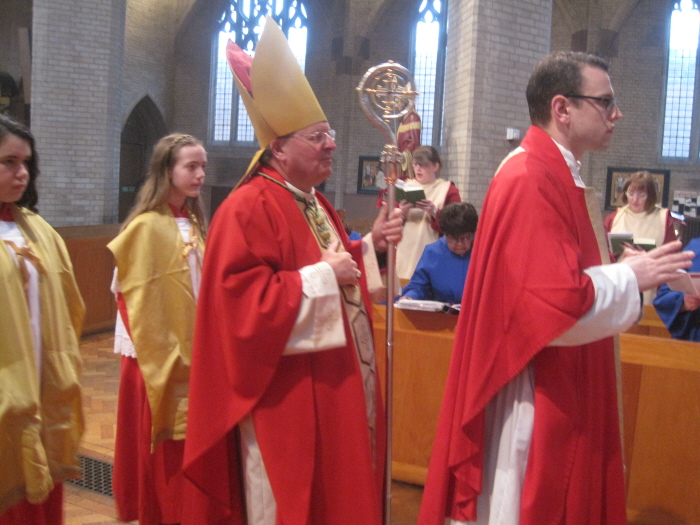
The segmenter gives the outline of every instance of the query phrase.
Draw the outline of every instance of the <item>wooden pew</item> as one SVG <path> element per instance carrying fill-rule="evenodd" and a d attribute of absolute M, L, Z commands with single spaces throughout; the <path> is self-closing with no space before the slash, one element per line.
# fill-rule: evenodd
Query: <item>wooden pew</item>
<path fill-rule="evenodd" d="M 626 469 L 628 518 L 633 525 L 700 525 L 700 343 L 632 334 L 620 334 L 623 388 L 624 438 Z"/>
<path fill-rule="evenodd" d="M 654 308 L 653 305 L 644 305 L 642 318 L 638 323 L 630 328 L 627 332 L 628 333 L 653 336 L 658 337 L 671 338 L 671 335 L 666 327 L 659 317 Z"/>
<path fill-rule="evenodd" d="M 633 525 L 700 525 L 700 387 L 700 344 L 632 333 L 620 335 L 622 368 L 624 424 L 624 442 L 628 496 L 628 517 Z M 457 317 L 444 314 L 410 311 L 395 309 L 394 362 L 393 479 L 424 485 L 448 369 Z M 373 310 L 374 331 L 379 374 L 383 384 L 385 364 L 385 306 L 375 306 Z M 641 326 L 661 330 L 655 312 L 647 310 Z"/>
<path fill-rule="evenodd" d="M 77 283 L 86 306 L 86 314 L 83 329 L 83 335 L 101 331 L 114 329 L 116 314 L 116 303 L 110 289 L 114 266 L 114 259 L 106 246 L 117 234 L 119 230 L 119 224 L 67 227 L 57 227 L 56 230 L 64 240 L 71 258 Z"/>
<path fill-rule="evenodd" d="M 393 475 L 395 479 L 424 486 L 451 355 L 457 316 L 444 314 L 395 309 L 394 355 L 393 450 Z M 386 311 L 384 306 L 375 305 L 373 312 L 374 331 L 379 376 L 384 388 L 385 367 Z"/>

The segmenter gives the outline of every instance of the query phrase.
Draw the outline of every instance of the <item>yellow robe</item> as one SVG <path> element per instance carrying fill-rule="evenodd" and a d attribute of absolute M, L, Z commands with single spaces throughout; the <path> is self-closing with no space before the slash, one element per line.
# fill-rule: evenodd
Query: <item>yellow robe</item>
<path fill-rule="evenodd" d="M 139 366 L 143 376 L 152 417 L 152 448 L 165 439 L 184 439 L 186 425 L 190 367 L 196 306 L 187 256 L 188 251 L 167 203 L 154 210 L 139 215 L 107 246 L 115 255 L 119 285 L 126 304 L 131 334 Z M 197 241 L 203 252 L 201 236 L 196 232 Z"/>
<path fill-rule="evenodd" d="M 400 279 L 409 280 L 412 276 L 425 247 L 439 238 L 439 233 L 432 229 L 431 220 L 427 213 L 416 207 L 409 209 L 407 220 L 404 225 L 403 238 L 397 247 L 396 262 L 396 273 Z M 422 186 L 428 199 L 433 202 L 439 209 L 443 208 L 451 182 L 439 178 L 432 182 L 424 185 L 414 181 L 410 184 Z"/>
<path fill-rule="evenodd" d="M 79 341 L 85 309 L 73 273 L 72 265 L 63 240 L 41 217 L 23 208 L 13 207 L 13 217 L 31 249 L 38 257 L 46 273 L 39 276 L 39 293 L 41 309 L 42 358 L 41 385 L 35 357 L 28 306 L 19 269 L 4 244 L 0 248 L 0 361 L 0 514 L 24 498 L 33 503 L 43 502 L 56 483 L 79 475 L 77 452 L 84 425 L 79 377 L 82 366 L 79 350 Z"/>

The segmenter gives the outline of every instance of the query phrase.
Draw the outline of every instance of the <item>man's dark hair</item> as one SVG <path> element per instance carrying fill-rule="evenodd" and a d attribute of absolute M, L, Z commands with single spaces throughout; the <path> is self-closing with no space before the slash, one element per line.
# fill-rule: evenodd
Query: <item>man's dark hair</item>
<path fill-rule="evenodd" d="M 596 67 L 608 73 L 609 67 L 605 60 L 597 56 L 579 52 L 557 52 L 549 55 L 540 62 L 530 77 L 526 91 L 528 106 L 532 125 L 543 126 L 549 124 L 551 117 L 551 101 L 557 95 L 565 95 L 580 94 L 582 79 L 582 67 L 587 66 Z M 580 104 L 580 100 L 573 99 L 573 104 Z"/>
<path fill-rule="evenodd" d="M 22 124 L 3 114 L 0 114 L 0 144 L 9 136 L 12 135 L 26 141 L 30 147 L 31 156 L 27 162 L 27 168 L 29 175 L 28 185 L 19 200 L 15 202 L 16 205 L 24 207 L 35 212 L 37 211 L 36 205 L 38 201 L 38 194 L 36 186 L 36 180 L 39 174 L 38 161 L 38 157 L 35 146 L 35 140 L 31 132 Z"/>
<path fill-rule="evenodd" d="M 468 233 L 472 233 L 476 231 L 478 220 L 478 214 L 474 206 L 465 202 L 460 202 L 456 203 L 451 203 L 447 205 L 441 210 L 439 218 L 439 226 L 443 233 L 452 237 L 457 237 Z"/>

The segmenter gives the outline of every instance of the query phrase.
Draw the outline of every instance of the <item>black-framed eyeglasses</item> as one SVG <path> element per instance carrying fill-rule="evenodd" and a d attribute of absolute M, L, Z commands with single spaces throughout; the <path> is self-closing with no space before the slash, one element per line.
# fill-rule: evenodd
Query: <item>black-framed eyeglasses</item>
<path fill-rule="evenodd" d="M 571 98 L 588 99 L 597 101 L 603 103 L 604 107 L 607 112 L 611 112 L 617 104 L 617 100 L 615 97 L 611 98 L 598 97 L 590 96 L 575 94 L 564 95 L 564 97 Z"/>
<path fill-rule="evenodd" d="M 330 138 L 331 141 L 335 142 L 336 134 L 335 130 L 331 130 L 327 131 L 318 131 L 314 133 L 301 135 L 293 134 L 291 136 L 307 141 L 314 145 L 318 145 L 325 144 L 326 137 Z"/>

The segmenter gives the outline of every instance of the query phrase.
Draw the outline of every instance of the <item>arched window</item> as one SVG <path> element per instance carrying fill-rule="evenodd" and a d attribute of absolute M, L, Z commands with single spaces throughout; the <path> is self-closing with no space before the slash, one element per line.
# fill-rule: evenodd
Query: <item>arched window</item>
<path fill-rule="evenodd" d="M 232 75 L 226 59 L 226 45 L 229 39 L 252 55 L 264 25 L 265 19 L 268 14 L 278 23 L 287 37 L 291 48 L 301 67 L 304 71 L 307 41 L 307 16 L 305 7 L 300 0 L 231 0 L 217 22 L 216 33 L 214 44 L 214 61 L 212 85 L 211 132 L 211 141 L 218 144 L 231 143 L 249 143 L 255 140 L 254 132 L 244 106 L 235 86 Z"/>
<path fill-rule="evenodd" d="M 698 147 L 699 138 L 698 119 L 693 117 L 697 110 L 694 103 L 699 91 L 697 50 L 700 34 L 700 9 L 697 1 L 682 0 L 674 3 L 670 26 L 668 67 L 665 104 L 662 150 L 662 156 L 688 159 L 693 158 L 697 159 L 699 154 Z"/>
<path fill-rule="evenodd" d="M 447 0 L 422 0 L 419 6 L 413 41 L 413 75 L 419 95 L 416 101 L 416 110 L 421 118 L 422 124 L 421 140 L 423 144 L 432 145 L 439 145 L 441 141 L 442 115 L 445 69 L 445 55 L 447 36 Z"/>

